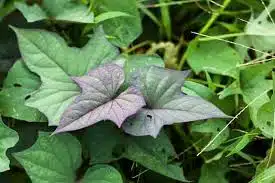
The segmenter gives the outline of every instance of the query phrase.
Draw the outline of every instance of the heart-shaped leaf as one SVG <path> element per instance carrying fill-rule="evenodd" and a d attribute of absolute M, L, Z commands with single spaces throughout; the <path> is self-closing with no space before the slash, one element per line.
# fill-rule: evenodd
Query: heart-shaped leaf
<path fill-rule="evenodd" d="M 114 122 L 119 128 L 126 118 L 136 113 L 139 109 L 145 105 L 145 102 L 140 92 L 136 88 L 131 87 L 116 97 L 116 93 L 125 80 L 124 72 L 122 68 L 115 64 L 108 64 L 90 71 L 86 76 L 72 78 L 82 89 L 81 95 L 77 97 L 75 101 L 70 105 L 63 115 L 59 125 L 55 132 L 56 133 L 60 133 L 60 132 L 77 130 L 94 124 L 100 121 L 105 120 L 110 120 Z"/>
<path fill-rule="evenodd" d="M 64 183 L 75 183 L 75 179 L 76 177 L 75 172 L 81 164 L 81 146 L 76 138 L 69 134 L 65 134 L 54 136 L 48 136 L 51 134 L 44 132 L 40 132 L 37 142 L 30 148 L 24 151 L 14 154 L 14 156 L 22 165 L 31 179 L 33 183 L 51 183 L 55 182 Z"/>
<path fill-rule="evenodd" d="M 16 2 L 15 4 L 16 8 L 20 10 L 26 18 L 28 22 L 33 22 L 42 20 L 47 19 L 52 19 L 56 20 L 73 22 L 88 23 L 93 23 L 94 21 L 94 14 L 91 12 L 89 10 L 85 5 L 80 3 L 80 2 L 68 0 L 60 0 L 56 1 L 50 0 L 43 0 L 41 6 L 37 4 L 30 6 L 25 3 L 21 2 Z"/>
<path fill-rule="evenodd" d="M 3 87 L 0 93 L 0 112 L 3 116 L 10 117 L 21 120 L 32 122 L 43 122 L 47 121 L 46 117 L 40 112 L 36 109 L 25 105 L 26 100 L 30 94 L 32 92 L 38 89 L 41 83 L 38 76 L 29 71 L 29 70 L 25 65 L 22 60 L 18 60 L 13 66 L 9 72 L 7 77 L 4 81 Z"/>
<path fill-rule="evenodd" d="M 0 172 L 3 172 L 10 169 L 9 167 L 10 161 L 6 155 L 6 150 L 12 147 L 18 142 L 19 138 L 18 134 L 13 130 L 7 127 L 2 121 L 1 116 L 0 118 Z"/>
<path fill-rule="evenodd" d="M 123 181 L 122 177 L 118 171 L 119 170 L 117 170 L 111 166 L 107 165 L 97 165 L 93 167 L 88 169 L 84 176 L 83 180 L 80 182 L 85 183 L 92 183 L 90 182 L 97 183 L 123 183 Z"/>
<path fill-rule="evenodd" d="M 219 118 L 228 117 L 225 114 L 212 104 L 199 97 L 188 96 L 181 94 L 181 88 L 189 72 L 187 71 L 176 71 L 155 67 L 151 67 L 142 71 L 141 71 L 138 77 L 134 79 L 136 84 L 140 89 L 147 103 L 147 108 L 140 109 L 139 113 L 122 126 L 127 133 L 137 136 L 152 135 L 150 136 L 156 137 L 163 126 L 172 124 L 211 118 Z"/>
<path fill-rule="evenodd" d="M 103 13 L 109 12 L 116 11 L 128 14 L 131 16 L 126 16 L 109 19 L 103 22 L 103 26 L 105 33 L 111 37 L 110 41 L 114 44 L 120 47 L 127 47 L 131 43 L 141 34 L 142 30 L 141 20 L 139 11 L 138 10 L 137 4 L 136 0 L 101 0 L 99 1 L 93 1 L 93 5 L 95 9 L 96 12 Z"/>
<path fill-rule="evenodd" d="M 41 87 L 31 95 L 30 99 L 26 100 L 26 105 L 36 108 L 47 116 L 50 125 L 58 125 L 62 115 L 66 109 L 80 92 L 79 87 L 71 80 L 70 76 L 79 76 L 83 75 L 93 68 L 103 63 L 109 62 L 117 56 L 118 50 L 106 40 L 103 32 L 99 28 L 94 34 L 86 45 L 86 46 L 80 49 L 68 47 L 65 41 L 56 34 L 44 31 L 45 30 L 29 30 L 13 28 L 17 34 L 20 49 L 23 59 L 26 64 L 31 71 L 39 75 L 42 82 Z"/>

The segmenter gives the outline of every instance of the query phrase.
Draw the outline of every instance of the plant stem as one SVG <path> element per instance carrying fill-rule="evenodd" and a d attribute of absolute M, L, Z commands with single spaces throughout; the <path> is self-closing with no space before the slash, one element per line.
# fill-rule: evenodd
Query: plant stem
<path fill-rule="evenodd" d="M 243 32 L 240 33 L 234 33 L 221 35 L 209 37 L 199 38 L 198 37 L 198 41 L 206 41 L 217 40 L 217 38 L 220 39 L 235 37 L 241 36 L 245 36 L 247 34 Z"/>
<path fill-rule="evenodd" d="M 185 80 L 190 81 L 192 81 L 198 83 L 206 85 L 208 85 L 208 82 L 203 80 L 196 79 L 192 78 L 188 78 Z M 227 87 L 224 85 L 219 84 L 215 83 L 211 83 L 214 84 L 212 85 L 219 88 L 223 88 L 223 89 Z"/>
<path fill-rule="evenodd" d="M 166 36 L 167 36 L 168 40 L 171 40 L 172 36 L 172 30 L 171 21 L 169 8 L 168 6 L 164 6 L 162 7 L 161 8 L 161 14 L 162 22 Z M 160 3 L 166 3 L 167 1 L 171 1 L 169 0 L 159 0 Z"/>
<path fill-rule="evenodd" d="M 204 26 L 199 32 L 201 34 L 205 33 L 212 25 L 216 20 L 229 4 L 230 4 L 231 0 L 224 0 L 223 4 L 222 5 L 219 10 L 218 10 L 214 13 L 212 14 L 210 18 Z M 178 66 L 178 70 L 181 70 L 185 62 L 187 56 L 187 52 L 185 52 L 182 57 Z M 199 37 L 197 36 L 194 41 L 198 41 L 199 39 Z"/>

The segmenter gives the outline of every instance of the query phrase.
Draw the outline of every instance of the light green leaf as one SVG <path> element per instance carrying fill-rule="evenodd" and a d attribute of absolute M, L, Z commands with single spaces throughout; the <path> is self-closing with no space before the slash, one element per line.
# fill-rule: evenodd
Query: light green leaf
<path fill-rule="evenodd" d="M 206 71 L 211 73 L 223 75 L 228 76 L 235 78 L 239 77 L 238 76 L 238 70 L 236 66 L 242 62 L 241 57 L 239 56 L 237 51 L 232 48 L 226 43 L 219 41 L 209 41 L 205 42 L 201 42 L 199 43 L 195 42 L 191 42 L 188 47 L 187 54 L 187 59 L 188 63 L 190 66 L 197 74 L 202 71 Z"/>
<path fill-rule="evenodd" d="M 187 181 L 184 176 L 182 172 L 182 168 L 170 162 L 174 159 L 168 159 L 171 158 L 176 157 L 175 151 L 166 134 L 164 133 L 160 133 L 157 139 L 148 136 L 144 137 L 130 137 L 128 141 L 128 145 L 125 152 L 124 157 L 131 160 L 136 162 L 151 170 L 168 177 L 183 182 Z"/>
<path fill-rule="evenodd" d="M 254 177 L 252 181 L 249 182 L 252 183 L 273 183 L 273 182 L 275 178 L 275 165 L 272 165 L 272 166 L 266 169 L 261 173 L 259 174 L 255 177 Z"/>
<path fill-rule="evenodd" d="M 271 129 L 264 128 L 262 127 L 263 123 L 258 119 L 258 112 L 262 106 L 271 100 L 269 98 L 266 92 L 272 89 L 272 80 L 269 80 L 265 78 L 272 70 L 275 64 L 275 62 L 270 62 L 268 63 L 252 66 L 251 66 L 241 71 L 240 78 L 240 82 L 243 98 L 246 104 L 248 104 L 253 101 L 254 101 L 249 107 L 250 116 L 252 121 L 256 128 L 260 128 L 262 130 L 263 134 L 268 136 L 269 138 L 270 130 Z"/>
<path fill-rule="evenodd" d="M 6 155 L 6 150 L 14 146 L 18 142 L 19 138 L 18 134 L 13 130 L 7 127 L 3 122 L 1 118 L 0 119 L 0 172 L 2 172 L 6 171 L 10 169 L 9 167 L 10 161 Z"/>
<path fill-rule="evenodd" d="M 215 95 L 212 91 L 212 90 L 205 86 L 191 81 L 185 81 L 183 86 L 182 88 L 182 92 L 188 95 L 194 96 L 198 96 L 203 98 L 209 101 L 214 97 L 215 97 Z"/>
<path fill-rule="evenodd" d="M 248 145 L 253 139 L 255 137 L 258 135 L 259 135 L 258 129 L 254 129 L 256 130 L 252 130 L 252 131 L 247 133 L 230 145 L 228 149 L 227 149 L 229 152 L 230 153 L 226 156 L 230 156 L 236 153 L 238 153 Z"/>
<path fill-rule="evenodd" d="M 20 50 L 24 61 L 30 70 L 40 76 L 42 83 L 41 87 L 31 95 L 31 99 L 27 100 L 26 105 L 36 108 L 47 116 L 50 125 L 58 125 L 62 114 L 80 92 L 79 87 L 71 80 L 70 76 L 79 76 L 83 75 L 91 69 L 103 63 L 110 62 L 117 56 L 118 50 L 106 40 L 101 30 L 97 30 L 86 45 L 82 49 L 76 48 L 68 47 L 64 40 L 56 34 L 41 30 L 29 30 L 13 28 L 17 34 Z"/>
<path fill-rule="evenodd" d="M 96 125 L 92 126 L 85 131 L 84 140 L 85 144 L 87 147 L 90 157 L 90 164 L 107 163 L 109 163 L 121 157 L 119 153 L 117 158 L 114 156 L 115 152 L 115 148 L 119 146 L 120 145 L 124 145 L 125 141 L 125 137 L 123 135 L 114 124 L 110 122 L 105 121 L 100 123 Z"/>
<path fill-rule="evenodd" d="M 23 2 L 17 2 L 15 3 L 15 7 L 21 11 L 26 18 L 28 22 L 33 22 L 42 20 L 47 19 L 52 19 L 56 20 L 73 22 L 86 23 L 93 23 L 94 21 L 94 15 L 93 13 L 89 11 L 88 7 L 76 1 L 66 0 L 43 0 L 41 6 L 37 4 L 30 6 Z"/>
<path fill-rule="evenodd" d="M 48 133 L 44 132 L 40 132 L 38 139 L 34 145 L 30 148 L 24 151 L 18 153 L 12 154 L 20 163 L 25 169 L 27 173 L 31 179 L 33 183 L 75 183 L 75 179 L 76 177 L 75 172 L 81 164 L 81 146 L 76 138 L 69 134 L 65 134 L 52 136 Z"/>
<path fill-rule="evenodd" d="M 192 124 L 191 127 L 191 131 L 194 132 L 202 133 L 202 137 L 200 134 L 199 138 L 210 137 L 210 139 L 209 141 L 213 139 L 226 125 L 226 121 L 222 120 L 210 119 L 212 120 L 207 120 L 207 122 L 197 122 Z M 229 136 L 229 130 L 227 127 L 215 140 L 205 151 L 209 151 L 213 150 L 217 148 L 223 143 L 226 141 Z M 199 146 L 204 147 L 208 142 L 207 140 L 203 140 L 202 143 L 199 144 Z"/>
<path fill-rule="evenodd" d="M 109 19 L 121 17 L 123 17 L 132 16 L 128 14 L 123 12 L 117 11 L 109 11 L 111 12 L 106 12 L 98 15 L 98 16 L 95 17 L 95 23 L 99 23 L 105 21 Z"/>
<path fill-rule="evenodd" d="M 5 79 L 3 87 L 0 93 L 0 112 L 3 116 L 10 117 L 21 120 L 32 122 L 42 122 L 47 121 L 46 117 L 40 112 L 36 108 L 29 107 L 24 104 L 29 95 L 34 91 L 39 88 L 41 83 L 38 76 L 33 73 L 32 74 L 24 64 L 22 60 L 18 60 L 13 66 L 9 72 L 7 78 Z"/>
<path fill-rule="evenodd" d="M 229 171 L 229 169 L 227 165 L 227 162 L 223 161 L 215 161 L 211 163 L 206 163 L 202 166 L 201 171 L 201 175 L 199 181 L 199 183 L 228 183 L 229 181 L 225 178 L 225 174 Z"/>
<path fill-rule="evenodd" d="M 97 165 L 90 168 L 89 168 L 85 174 L 83 180 L 82 179 L 81 183 L 123 183 L 123 180 L 121 174 L 120 176 L 120 172 L 111 166 L 105 165 Z"/>
<path fill-rule="evenodd" d="M 269 18 L 269 13 L 274 11 L 275 9 L 275 5 L 274 1 L 271 0 L 269 6 L 268 4 L 267 9 L 264 9 L 260 15 L 255 19 L 254 20 L 253 15 L 246 26 L 245 31 L 246 34 L 249 35 L 247 38 L 251 43 L 254 48 L 260 50 L 272 51 L 274 50 L 275 42 L 275 26 L 272 22 L 268 20 Z"/>
<path fill-rule="evenodd" d="M 125 13 L 130 15 L 132 16 L 127 16 L 115 18 L 110 19 L 103 22 L 103 27 L 106 34 L 112 37 L 111 42 L 118 46 L 122 47 L 126 47 L 132 42 L 141 34 L 142 30 L 141 21 L 139 13 L 136 2 L 136 0 L 122 0 L 124 1 L 118 0 L 104 0 L 96 1 L 98 0 L 92 1 L 93 5 L 94 5 L 97 12 L 102 13 L 117 11 Z"/>

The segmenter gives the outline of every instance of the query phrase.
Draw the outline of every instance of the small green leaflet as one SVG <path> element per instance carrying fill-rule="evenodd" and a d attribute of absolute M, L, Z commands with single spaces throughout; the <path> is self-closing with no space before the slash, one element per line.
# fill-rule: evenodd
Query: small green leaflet
<path fill-rule="evenodd" d="M 83 23 L 93 23 L 94 21 L 94 15 L 93 13 L 89 11 L 88 7 L 87 7 L 81 3 L 76 1 L 66 0 L 43 0 L 41 5 L 35 4 L 31 6 L 30 6 L 23 2 L 15 2 L 15 4 L 16 8 L 20 10 L 26 18 L 28 22 L 33 22 L 42 20 L 46 19 L 50 19 L 62 21 L 76 22 Z"/>
<path fill-rule="evenodd" d="M 120 47 L 126 47 L 136 39 L 142 32 L 142 28 L 140 15 L 137 7 L 137 3 L 136 0 L 99 0 L 101 1 L 96 0 L 92 0 L 93 5 L 95 8 L 95 12 L 103 13 L 116 11 L 117 12 L 121 12 L 129 15 L 131 16 L 126 16 L 109 19 L 103 22 L 103 28 L 107 35 L 111 37 L 110 40 L 112 43 Z"/>
<path fill-rule="evenodd" d="M 156 137 L 161 129 L 165 125 L 170 125 L 174 123 L 179 123 L 212 118 L 224 118 L 229 117 L 211 103 L 206 101 L 199 97 L 188 96 L 181 93 L 181 88 L 185 79 L 189 73 L 188 71 L 175 71 L 152 66 L 137 73 L 137 75 L 133 77 L 133 82 L 136 87 L 140 89 L 146 101 L 147 107 L 142 109 L 134 116 L 124 123 L 123 128 L 126 132 L 132 135 L 139 136 L 149 135 Z"/>
<path fill-rule="evenodd" d="M 122 177 L 118 171 L 114 167 L 107 165 L 96 165 L 91 168 L 89 168 L 85 174 L 83 180 L 82 178 L 81 183 L 123 183 L 123 181 Z"/>
<path fill-rule="evenodd" d="M 64 134 L 52 136 L 48 133 L 44 132 L 40 132 L 37 140 L 35 144 L 30 148 L 21 152 L 13 154 L 13 155 L 20 163 L 25 169 L 27 173 L 31 179 L 33 183 L 71 183 L 75 183 L 75 179 L 76 177 L 75 172 L 80 166 L 82 161 L 81 158 L 81 145 L 76 138 L 69 134 Z"/>
<path fill-rule="evenodd" d="M 6 171 L 10 169 L 9 167 L 10 161 L 6 155 L 7 148 L 8 149 L 12 147 L 16 145 L 15 144 L 19 141 L 19 137 L 16 131 L 15 131 L 11 129 L 5 125 L 0 116 L 0 172 L 2 172 Z"/>
<path fill-rule="evenodd" d="M 3 116 L 10 117 L 21 120 L 32 122 L 43 122 L 47 121 L 46 117 L 40 112 L 36 109 L 25 105 L 25 101 L 32 92 L 38 89 L 41 83 L 38 76 L 28 70 L 28 69 L 25 65 L 22 60 L 18 60 L 13 66 L 5 80 L 2 90 L 0 92 L 0 112 Z"/>
<path fill-rule="evenodd" d="M 61 37 L 56 34 L 42 30 L 29 30 L 13 28 L 18 38 L 20 51 L 24 61 L 30 70 L 40 76 L 42 83 L 41 87 L 32 94 L 29 100 L 26 101 L 26 105 L 32 107 L 36 108 L 47 116 L 50 125 L 58 125 L 62 114 L 80 92 L 79 88 L 70 77 L 73 76 L 79 76 L 83 75 L 93 68 L 94 68 L 103 63 L 109 62 L 117 56 L 118 50 L 105 39 L 104 34 L 101 29 L 97 29 L 95 33 L 84 47 L 80 49 L 68 47 L 65 41 Z"/>
<path fill-rule="evenodd" d="M 210 141 L 211 140 L 226 126 L 226 121 L 222 120 L 211 120 L 211 119 L 204 122 L 203 123 L 197 122 L 192 124 L 191 127 L 191 131 L 195 137 L 195 133 L 193 132 L 201 133 L 203 134 L 198 137 L 200 139 L 204 139 L 200 142 L 202 143 L 198 143 L 198 146 L 204 147 L 208 142 L 208 140 L 209 138 L 204 138 L 206 137 L 210 137 Z M 216 139 L 205 151 L 210 151 L 218 148 L 221 144 L 225 142 L 229 136 L 229 130 L 227 127 Z"/>

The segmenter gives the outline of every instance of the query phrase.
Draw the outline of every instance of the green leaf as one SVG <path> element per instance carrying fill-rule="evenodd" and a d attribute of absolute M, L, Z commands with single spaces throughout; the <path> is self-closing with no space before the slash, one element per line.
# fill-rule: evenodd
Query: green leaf
<path fill-rule="evenodd" d="M 212 90 L 205 86 L 191 81 L 185 81 L 183 86 L 182 88 L 182 92 L 188 95 L 194 96 L 198 96 L 203 98 L 209 101 L 211 101 L 212 98 L 216 96 L 215 95 L 212 91 Z"/>
<path fill-rule="evenodd" d="M 6 150 L 14 146 L 18 142 L 19 138 L 18 134 L 13 130 L 6 126 L 3 122 L 1 118 L 0 119 L 0 172 L 2 172 L 6 171 L 10 169 L 9 167 L 10 161 L 6 155 Z"/>
<path fill-rule="evenodd" d="M 21 11 L 26 18 L 28 22 L 33 22 L 42 20 L 47 19 L 52 19 L 56 20 L 73 22 L 86 23 L 93 23 L 94 21 L 94 15 L 91 11 L 90 13 L 88 7 L 76 1 L 66 0 L 54 0 L 56 1 L 50 0 L 43 0 L 41 6 L 37 4 L 30 6 L 23 2 L 17 2 L 15 3 L 15 7 Z"/>
<path fill-rule="evenodd" d="M 65 134 L 53 136 L 50 136 L 50 134 L 45 132 L 40 132 L 38 139 L 34 145 L 30 148 L 24 151 L 17 153 L 13 154 L 16 159 L 22 164 L 33 183 L 54 183 L 52 182 L 61 183 L 75 183 L 75 171 L 80 167 L 81 163 L 81 146 L 76 138 L 69 134 Z"/>
<path fill-rule="evenodd" d="M 242 136 L 237 140 L 233 143 L 231 144 L 227 150 L 229 151 L 229 154 L 226 156 L 230 156 L 234 154 L 238 153 L 248 145 L 253 139 L 255 137 L 258 135 L 259 135 L 258 129 L 255 129 L 250 132 L 249 132 Z"/>
<path fill-rule="evenodd" d="M 103 27 L 106 34 L 112 37 L 111 42 L 118 46 L 122 47 L 126 47 L 132 42 L 141 34 L 142 30 L 141 21 L 139 13 L 136 2 L 136 0 L 122 0 L 124 1 L 118 0 L 102 0 L 98 1 L 93 1 L 93 5 L 97 11 L 97 12 L 102 13 L 117 11 L 125 13 L 132 16 L 127 16 L 115 18 L 110 19 L 103 22 Z"/>
<path fill-rule="evenodd" d="M 222 161 L 215 161 L 211 163 L 206 163 L 202 166 L 201 171 L 201 175 L 199 181 L 199 183 L 226 183 L 230 182 L 225 178 L 225 175 L 229 170 L 227 163 L 228 162 Z"/>
<path fill-rule="evenodd" d="M 107 165 L 97 165 L 90 168 L 89 168 L 85 174 L 83 180 L 82 179 L 81 183 L 123 183 L 123 180 L 121 174 L 120 176 L 120 172 L 111 166 Z"/>
<path fill-rule="evenodd" d="M 272 51 L 274 50 L 275 42 L 275 33 L 274 28 L 275 30 L 275 26 L 269 19 L 269 13 L 274 11 L 275 9 L 275 2 L 271 0 L 269 5 L 262 12 L 255 20 L 253 17 L 253 15 L 247 24 L 245 29 L 245 33 L 250 36 L 246 37 L 251 43 L 254 48 L 260 50 Z"/>
<path fill-rule="evenodd" d="M 128 14 L 123 12 L 117 11 L 110 11 L 112 12 L 107 12 L 100 14 L 99 15 L 95 17 L 95 23 L 99 23 L 105 21 L 109 19 L 121 17 L 123 17 L 132 16 Z"/>
<path fill-rule="evenodd" d="M 146 137 L 131 137 L 128 139 L 128 143 L 127 147 L 123 156 L 126 158 L 136 162 L 151 170 L 168 177 L 183 182 L 187 181 L 182 173 L 182 168 L 175 164 L 171 163 L 174 159 L 176 155 L 175 151 L 166 134 L 161 132 L 157 139 L 148 136 Z"/>
<path fill-rule="evenodd" d="M 275 165 L 272 165 L 272 166 L 266 169 L 261 173 L 259 174 L 255 177 L 254 177 L 252 181 L 249 182 L 252 183 L 272 183 L 274 182 L 275 174 Z"/>
<path fill-rule="evenodd" d="M 118 50 L 106 40 L 101 30 L 97 30 L 86 45 L 82 49 L 68 47 L 64 40 L 56 34 L 41 30 L 29 30 L 13 28 L 17 34 L 20 50 L 24 61 L 31 71 L 39 75 L 42 82 L 41 86 L 37 91 L 32 94 L 30 99 L 26 103 L 28 106 L 36 108 L 47 116 L 50 125 L 58 125 L 62 114 L 80 92 L 79 87 L 71 80 L 70 76 L 79 76 L 83 75 L 93 68 L 103 63 L 110 62 L 117 56 Z"/>
<path fill-rule="evenodd" d="M 124 135 L 120 132 L 116 126 L 110 122 L 104 121 L 87 129 L 85 132 L 84 137 L 84 141 L 88 149 L 88 150 L 90 157 L 90 164 L 107 163 L 109 163 L 119 158 L 120 154 L 117 155 L 119 156 L 115 156 L 115 150 L 121 146 L 125 144 L 125 139 Z"/>
<path fill-rule="evenodd" d="M 201 42 L 199 43 L 195 42 L 191 42 L 188 47 L 187 54 L 187 59 L 188 63 L 190 66 L 197 74 L 202 71 L 206 71 L 211 73 L 223 75 L 232 77 L 237 79 L 238 75 L 238 70 L 236 66 L 242 62 L 241 58 L 236 51 L 232 48 L 226 43 L 219 41 L 208 41 L 206 42 Z"/>
<path fill-rule="evenodd" d="M 3 116 L 10 117 L 21 120 L 32 122 L 42 122 L 47 121 L 46 117 L 40 112 L 36 108 L 29 107 L 24 104 L 29 95 L 34 91 L 39 88 L 41 83 L 38 76 L 29 71 L 25 65 L 22 60 L 18 60 L 13 66 L 4 82 L 3 87 L 0 93 L 0 112 Z"/>
<path fill-rule="evenodd" d="M 202 133 L 202 137 L 201 135 L 197 138 L 203 138 L 208 137 L 209 141 L 213 139 L 226 125 L 226 121 L 222 120 L 207 120 L 207 122 L 197 122 L 192 124 L 191 127 L 191 132 L 195 132 Z M 210 151 L 215 149 L 219 147 L 220 145 L 226 141 L 229 136 L 229 130 L 227 127 L 215 140 L 205 151 Z M 199 145 L 199 146 L 204 147 L 208 142 L 205 138 Z"/>
<path fill-rule="evenodd" d="M 244 70 L 241 71 L 240 78 L 240 82 L 243 98 L 246 104 L 248 104 L 253 101 L 255 101 L 250 105 L 249 110 L 251 119 L 256 128 L 260 128 L 262 131 L 264 135 L 271 137 L 267 134 L 270 134 L 270 129 L 264 128 L 263 127 L 266 123 L 263 124 L 259 118 L 258 120 L 258 112 L 263 105 L 270 101 L 269 96 L 268 98 L 267 92 L 273 88 L 272 84 L 272 80 L 270 80 L 266 79 L 266 77 L 272 70 L 275 64 L 274 62 L 268 62 L 268 63 L 252 66 L 249 67 Z"/>

